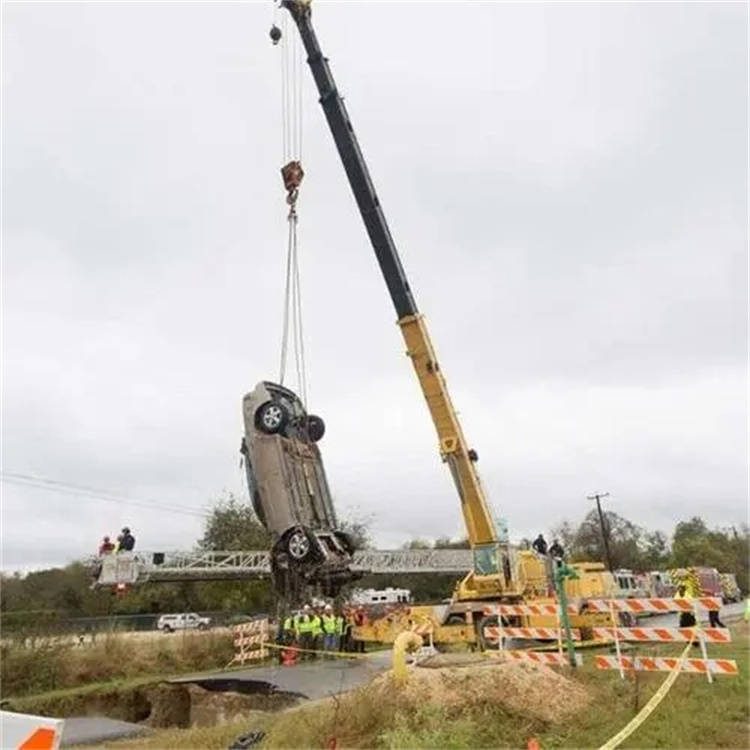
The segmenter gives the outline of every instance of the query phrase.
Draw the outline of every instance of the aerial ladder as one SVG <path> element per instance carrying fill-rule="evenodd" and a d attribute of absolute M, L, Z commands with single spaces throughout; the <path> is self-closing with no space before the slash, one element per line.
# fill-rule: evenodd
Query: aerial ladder
<path fill-rule="evenodd" d="M 496 599 L 515 600 L 521 597 L 521 584 L 514 580 L 508 540 L 499 537 L 476 467 L 477 453 L 468 445 L 453 405 L 423 317 L 419 311 L 350 119 L 312 25 L 310 0 L 281 0 L 280 5 L 289 12 L 298 29 L 329 127 L 395 309 L 399 326 L 437 433 L 441 458 L 448 465 L 459 496 L 464 521 L 473 555 L 473 568 L 457 587 L 455 598 L 460 601 Z M 281 34 L 274 25 L 270 36 L 276 44 Z"/>

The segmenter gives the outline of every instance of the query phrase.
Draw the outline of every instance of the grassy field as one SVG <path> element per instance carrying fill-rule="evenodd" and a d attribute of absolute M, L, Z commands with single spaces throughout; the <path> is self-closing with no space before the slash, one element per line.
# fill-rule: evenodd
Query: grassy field
<path fill-rule="evenodd" d="M 430 748 L 465 749 L 481 747 L 524 748 L 533 736 L 543 748 L 599 748 L 635 716 L 666 678 L 666 673 L 640 673 L 622 680 L 616 671 L 595 671 L 589 652 L 581 669 L 558 671 L 567 681 L 547 673 L 547 682 L 533 686 L 520 682 L 515 692 L 512 680 L 503 686 L 502 698 L 470 696 L 464 701 L 441 701 L 439 690 L 401 692 L 383 683 L 370 685 L 338 699 L 309 704 L 278 714 L 253 713 L 244 721 L 207 729 L 166 730 L 136 740 L 113 742 L 103 747 L 180 750 L 226 748 L 237 735 L 260 728 L 267 733 L 263 748 L 303 747 L 326 748 L 334 736 L 341 748 Z M 733 644 L 709 648 L 709 656 L 737 659 L 740 675 L 716 678 L 712 685 L 701 675 L 682 674 L 662 703 L 638 730 L 620 746 L 624 748 L 747 748 L 750 717 L 749 641 L 747 624 L 733 626 Z M 639 648 L 640 655 L 676 655 L 682 650 L 665 645 Z"/>
<path fill-rule="evenodd" d="M 12 643 L 0 646 L 0 681 L 3 699 L 22 697 L 57 690 L 150 676 L 170 675 L 225 667 L 235 654 L 231 632 L 208 632 L 198 636 L 167 635 L 159 633 L 157 638 L 135 639 L 128 634 L 113 633 L 99 636 L 95 642 L 80 647 L 72 644 L 66 639 L 61 641 L 46 639 L 36 642 L 33 648 L 19 646 Z"/>

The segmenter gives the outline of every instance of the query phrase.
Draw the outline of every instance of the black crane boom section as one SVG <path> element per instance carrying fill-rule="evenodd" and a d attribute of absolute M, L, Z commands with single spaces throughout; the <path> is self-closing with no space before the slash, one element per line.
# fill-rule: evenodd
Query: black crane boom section
<path fill-rule="evenodd" d="M 322 106 L 357 204 L 399 319 L 418 314 L 418 309 L 403 268 L 398 253 L 343 100 L 338 91 L 327 59 L 323 54 L 311 22 L 310 4 L 302 0 L 282 0 L 281 5 L 289 11 L 298 28 L 307 56 L 307 61 L 312 72 L 320 97 L 319 101 Z"/>

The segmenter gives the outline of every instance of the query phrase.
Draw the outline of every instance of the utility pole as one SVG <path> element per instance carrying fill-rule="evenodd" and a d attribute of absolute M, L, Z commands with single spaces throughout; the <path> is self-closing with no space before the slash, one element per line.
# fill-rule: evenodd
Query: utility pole
<path fill-rule="evenodd" d="M 613 573 L 613 566 L 609 544 L 609 535 L 602 510 L 600 499 L 610 496 L 608 492 L 604 493 L 598 493 L 586 497 L 590 500 L 595 500 L 600 524 L 601 531 L 604 547 L 606 560 L 609 571 Z"/>

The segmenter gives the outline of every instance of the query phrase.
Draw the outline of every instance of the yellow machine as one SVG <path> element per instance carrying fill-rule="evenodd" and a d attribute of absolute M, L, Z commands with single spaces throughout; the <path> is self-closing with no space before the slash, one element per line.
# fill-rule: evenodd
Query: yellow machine
<path fill-rule="evenodd" d="M 476 467 L 478 457 L 464 436 L 424 320 L 418 309 L 345 106 L 312 25 L 310 0 L 282 0 L 281 4 L 289 11 L 299 31 L 327 121 L 397 314 L 397 319 L 412 363 L 436 430 L 441 458 L 448 466 L 457 490 L 473 556 L 473 568 L 457 586 L 451 604 L 438 607 L 404 609 L 382 621 L 356 630 L 355 636 L 363 639 L 392 641 L 408 624 L 409 619 L 430 621 L 446 640 L 481 640 L 484 606 L 493 603 L 524 603 L 531 599 L 553 601 L 548 595 L 547 572 L 543 563 L 533 553 L 512 551 L 507 541 L 499 537 L 487 503 Z M 607 585 L 602 565 L 600 570 L 582 570 L 580 581 L 568 581 L 571 600 L 602 594 Z M 549 618 L 533 618 L 532 625 L 543 627 Z M 585 616 L 587 624 L 603 620 Z M 521 618 L 527 626 L 529 618 Z"/>

